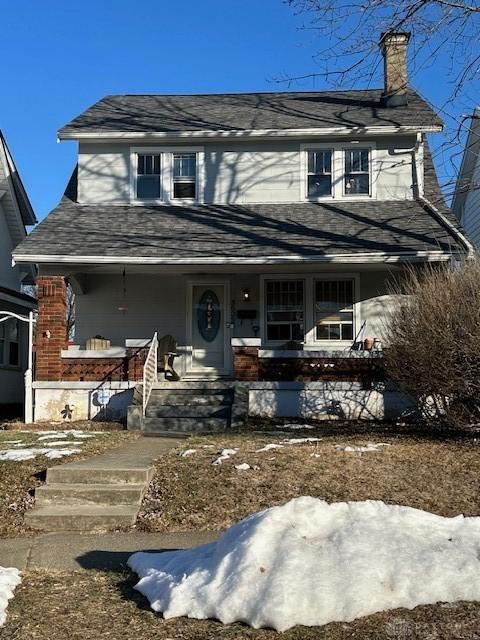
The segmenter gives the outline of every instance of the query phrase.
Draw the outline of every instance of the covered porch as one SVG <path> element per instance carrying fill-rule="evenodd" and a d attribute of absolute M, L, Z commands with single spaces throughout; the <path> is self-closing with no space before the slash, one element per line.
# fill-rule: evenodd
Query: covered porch
<path fill-rule="evenodd" d="M 402 273 L 399 264 L 305 264 L 263 265 L 212 265 L 204 269 L 158 265 L 60 265 L 43 266 L 39 279 L 39 314 L 36 345 L 36 419 L 51 419 L 53 413 L 69 410 L 88 418 L 107 403 L 121 413 L 132 399 L 134 386 L 144 381 L 145 363 L 153 336 L 172 335 L 177 343 L 174 367 L 182 382 L 226 380 L 243 382 L 251 387 L 251 406 L 264 416 L 270 412 L 264 398 L 274 397 L 276 406 L 284 405 L 283 412 L 290 416 L 295 409 L 284 399 L 290 396 L 298 407 L 300 386 L 310 407 L 313 390 L 322 388 L 337 392 L 370 390 L 384 381 L 381 347 L 385 314 L 392 301 L 388 293 L 388 281 Z M 67 281 L 75 292 L 75 330 L 73 338 L 68 339 L 66 321 Z M 97 336 L 94 348 L 87 348 Z M 88 403 L 84 398 L 86 388 L 89 395 Z M 157 380 L 164 380 L 161 369 Z"/>

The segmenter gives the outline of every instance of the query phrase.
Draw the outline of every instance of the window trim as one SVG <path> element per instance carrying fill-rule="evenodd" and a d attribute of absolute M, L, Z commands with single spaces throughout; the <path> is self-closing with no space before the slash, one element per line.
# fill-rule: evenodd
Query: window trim
<path fill-rule="evenodd" d="M 307 307 L 306 303 L 307 293 L 307 281 L 303 274 L 290 275 L 290 274 L 284 276 L 272 274 L 271 276 L 264 276 L 261 289 L 262 293 L 261 303 L 262 307 L 261 315 L 262 319 L 262 343 L 265 342 L 266 344 L 278 346 L 283 344 L 289 340 L 267 340 L 267 326 L 268 322 L 267 317 L 267 307 L 266 294 L 267 290 L 266 283 L 270 281 L 275 281 L 280 282 L 289 280 L 298 281 L 302 281 L 303 285 L 303 319 L 304 333 L 303 338 L 300 342 L 305 343 L 305 334 Z M 292 337 L 291 340 L 295 341 Z M 292 322 L 287 324 L 292 324 Z"/>
<path fill-rule="evenodd" d="M 270 280 L 304 280 L 304 333 L 303 350 L 342 349 L 351 345 L 361 325 L 361 299 L 360 276 L 358 272 L 347 272 L 317 273 L 307 272 L 309 273 L 286 274 L 266 273 L 260 275 L 260 312 L 259 316 L 260 324 L 260 333 L 262 348 L 274 348 L 286 341 L 267 341 L 266 312 L 266 290 L 265 281 Z M 353 340 L 317 340 L 315 328 L 315 282 L 321 280 L 353 280 L 354 286 L 353 321 Z"/>
<path fill-rule="evenodd" d="M 349 201 L 371 199 L 376 199 L 376 184 L 378 176 L 378 172 L 376 160 L 376 142 L 369 140 L 359 140 L 354 142 L 342 141 L 318 143 L 300 144 L 300 162 L 301 196 L 302 201 L 313 202 L 321 202 L 338 200 L 343 201 L 347 200 Z M 344 189 L 345 167 L 345 151 L 354 148 L 367 148 L 369 151 L 369 170 L 370 174 L 369 187 L 369 194 L 356 194 L 346 195 Z M 323 150 L 331 150 L 332 154 L 332 191 L 331 195 L 318 198 L 310 198 L 308 195 L 308 153 L 312 151 L 320 151 Z"/>
<path fill-rule="evenodd" d="M 180 205 L 196 203 L 197 204 L 203 203 L 204 196 L 205 154 L 203 146 L 154 146 L 142 147 L 132 146 L 130 150 L 130 204 L 135 205 Z M 196 153 L 196 198 L 173 198 L 173 153 Z M 160 154 L 160 199 L 142 199 L 136 197 L 137 179 L 137 162 L 139 154 Z"/>
<path fill-rule="evenodd" d="M 14 318 L 10 318 L 10 319 L 0 324 L 0 326 L 3 326 L 5 332 L 3 340 L 3 353 L 0 354 L 0 369 L 7 370 L 17 371 L 22 369 L 22 327 L 20 321 Z M 18 346 L 18 364 L 9 364 L 10 345 L 12 341 L 9 340 L 6 334 L 7 323 L 11 321 L 17 322 L 17 335 L 18 337 L 16 343 Z"/>

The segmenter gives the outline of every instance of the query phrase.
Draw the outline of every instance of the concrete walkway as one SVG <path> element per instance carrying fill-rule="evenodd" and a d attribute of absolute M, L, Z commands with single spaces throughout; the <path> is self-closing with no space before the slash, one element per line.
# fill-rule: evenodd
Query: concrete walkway
<path fill-rule="evenodd" d="M 154 461 L 182 441 L 174 438 L 141 438 L 134 442 L 113 450 L 84 460 L 62 464 L 48 469 L 45 484 L 35 491 L 35 507 L 25 513 L 25 522 L 30 528 L 53 532 L 62 531 L 83 531 L 88 532 L 119 529 L 132 526 L 135 522 L 143 496 L 154 473 Z"/>
<path fill-rule="evenodd" d="M 39 569 L 72 571 L 84 569 L 116 570 L 125 568 L 128 557 L 136 551 L 159 551 L 188 548 L 216 540 L 220 532 L 198 532 L 166 533 L 144 533 L 140 532 L 101 534 L 86 534 L 71 532 L 45 534 L 30 538 L 0 539 L 0 567 L 15 567 L 21 570 L 30 570 Z"/>

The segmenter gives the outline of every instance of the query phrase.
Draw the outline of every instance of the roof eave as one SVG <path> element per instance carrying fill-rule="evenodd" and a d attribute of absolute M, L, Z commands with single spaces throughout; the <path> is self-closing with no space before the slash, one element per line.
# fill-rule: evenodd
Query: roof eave
<path fill-rule="evenodd" d="M 439 261 L 445 261 L 451 259 L 455 255 L 465 253 L 462 251 L 424 250 L 422 251 L 409 251 L 392 253 L 386 252 L 365 252 L 329 254 L 323 254 L 308 256 L 296 255 L 249 257 L 226 256 L 214 257 L 210 256 L 190 258 L 167 258 L 148 256 L 97 256 L 43 255 L 13 254 L 14 263 L 73 264 L 78 265 L 82 264 L 117 265 L 129 264 L 158 265 L 203 265 L 207 264 L 224 265 L 253 265 L 311 263 L 383 263 Z"/>
<path fill-rule="evenodd" d="M 58 132 L 58 140 L 147 140 L 168 139 L 175 140 L 187 138 L 208 138 L 212 139 L 235 138 L 292 138 L 363 135 L 387 135 L 403 133 L 407 134 L 443 132 L 443 125 L 436 124 L 430 125 L 390 125 L 347 127 L 336 127 L 297 129 L 263 129 L 241 130 L 206 130 L 157 132 L 107 131 L 78 131 L 72 130 L 67 126 Z"/>

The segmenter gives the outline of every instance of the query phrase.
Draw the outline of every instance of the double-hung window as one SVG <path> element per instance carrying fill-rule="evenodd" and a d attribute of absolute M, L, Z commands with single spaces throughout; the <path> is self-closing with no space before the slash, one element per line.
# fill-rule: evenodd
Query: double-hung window
<path fill-rule="evenodd" d="M 308 198 L 314 199 L 332 196 L 332 149 L 324 149 L 320 150 L 308 151 L 307 186 Z"/>
<path fill-rule="evenodd" d="M 346 148 L 344 151 L 345 164 L 344 171 L 344 192 L 346 196 L 353 195 L 370 195 L 370 150 L 367 148 Z"/>
<path fill-rule="evenodd" d="M 173 153 L 173 199 L 196 199 L 196 194 L 197 170 L 196 153 Z"/>
<path fill-rule="evenodd" d="M 304 338 L 304 280 L 287 279 L 285 280 L 266 280 L 265 285 L 266 321 L 266 337 L 269 342 L 281 341 L 286 342 L 293 340 L 302 342 Z"/>
<path fill-rule="evenodd" d="M 157 200 L 161 199 L 161 154 L 148 154 L 138 153 L 137 158 L 136 193 L 136 198 L 140 200 Z"/>
<path fill-rule="evenodd" d="M 19 338 L 19 324 L 17 320 L 13 319 L 10 319 L 0 323 L 0 365 L 18 367 L 20 363 Z"/>
<path fill-rule="evenodd" d="M 315 340 L 353 340 L 354 330 L 354 280 L 350 279 L 343 280 L 316 280 L 314 284 L 314 302 Z"/>

